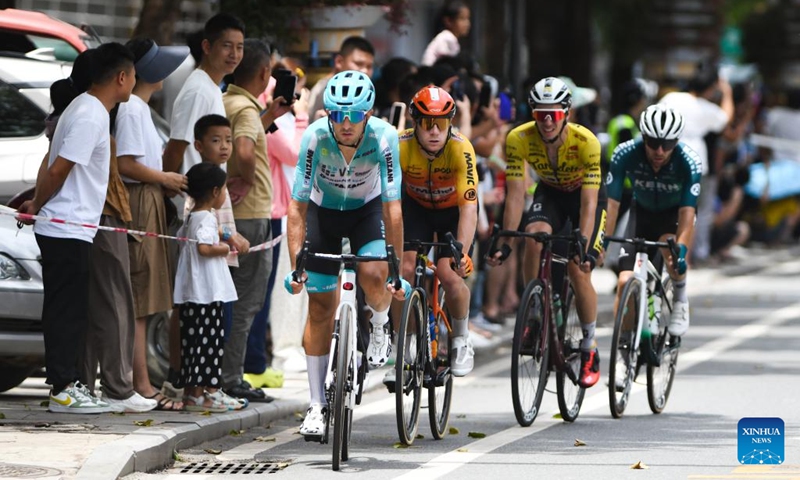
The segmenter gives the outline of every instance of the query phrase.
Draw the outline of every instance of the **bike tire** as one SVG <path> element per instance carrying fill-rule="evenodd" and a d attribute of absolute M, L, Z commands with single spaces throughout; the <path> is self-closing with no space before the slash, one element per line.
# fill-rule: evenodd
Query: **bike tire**
<path fill-rule="evenodd" d="M 449 421 L 453 392 L 453 377 L 450 367 L 450 354 L 452 346 L 452 339 L 447 327 L 448 323 L 445 314 L 450 318 L 445 305 L 445 296 L 443 288 L 439 287 L 439 301 L 442 312 L 435 319 L 437 328 L 436 337 L 437 358 L 432 358 L 428 366 L 428 373 L 430 377 L 428 384 L 428 408 L 431 431 L 434 439 L 439 440 L 444 438 Z"/>
<path fill-rule="evenodd" d="M 512 349 L 511 383 L 512 391 L 512 398 L 516 419 L 521 426 L 526 427 L 532 424 L 538 413 L 549 374 L 548 370 L 549 348 L 548 327 L 542 328 L 543 322 L 546 322 L 544 304 L 546 298 L 544 284 L 539 280 L 533 280 L 527 286 L 523 294 L 516 318 Z M 528 340 L 523 347 L 526 327 L 529 327 Z"/>
<path fill-rule="evenodd" d="M 332 459 L 332 469 L 337 472 L 340 468 L 340 461 L 347 457 L 347 448 L 345 444 L 348 440 L 346 420 L 347 399 L 348 391 L 346 393 L 348 372 L 352 352 L 350 352 L 350 322 L 355 320 L 351 317 L 352 311 L 348 308 L 344 308 L 341 315 L 337 357 L 336 362 L 335 383 L 336 387 L 333 404 L 334 433 Z"/>
<path fill-rule="evenodd" d="M 668 274 L 662 274 L 662 289 L 659 295 L 663 292 L 659 331 L 658 336 L 652 339 L 656 354 L 660 361 L 659 365 L 647 364 L 647 383 L 648 401 L 651 411 L 655 414 L 661 413 L 667 404 L 676 372 L 679 350 L 679 339 L 671 336 L 667 330 L 671 313 L 672 297 L 671 279 Z"/>
<path fill-rule="evenodd" d="M 428 324 L 424 299 L 419 289 L 414 289 L 404 305 L 397 340 L 397 350 L 395 362 L 395 383 L 396 415 L 398 434 L 401 442 L 406 445 L 412 445 L 418 430 L 421 399 L 426 357 L 428 345 L 426 332 Z"/>
<path fill-rule="evenodd" d="M 578 417 L 585 394 L 585 389 L 577 383 L 580 374 L 581 358 L 580 344 L 582 337 L 582 329 L 572 289 L 570 287 L 564 305 L 564 316 L 562 324 L 558 329 L 558 339 L 561 344 L 565 362 L 564 369 L 570 369 L 574 379 L 565 371 L 558 371 L 556 375 L 557 385 L 557 398 L 560 412 L 563 420 L 567 422 L 574 422 Z"/>
<path fill-rule="evenodd" d="M 644 312 L 640 312 L 641 284 L 632 276 L 626 283 L 623 289 L 620 302 L 615 317 L 615 321 L 609 358 L 609 378 L 608 389 L 610 410 L 613 418 L 621 418 L 627 406 L 635 376 L 639 353 L 638 349 L 633 351 L 632 347 L 637 326 L 637 322 L 642 322 Z M 630 316 L 626 317 L 626 314 L 632 315 L 634 320 L 630 320 Z M 649 337 L 641 341 L 650 341 Z M 649 328 L 647 324 L 641 328 Z M 628 325 L 624 324 L 627 317 Z"/>

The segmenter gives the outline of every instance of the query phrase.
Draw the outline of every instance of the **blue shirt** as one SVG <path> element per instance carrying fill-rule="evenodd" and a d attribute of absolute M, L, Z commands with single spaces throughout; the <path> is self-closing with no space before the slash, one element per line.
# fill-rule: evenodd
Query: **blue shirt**
<path fill-rule="evenodd" d="M 303 202 L 310 201 L 323 208 L 342 210 L 358 209 L 379 196 L 385 202 L 400 200 L 402 175 L 399 163 L 398 133 L 391 124 L 374 117 L 369 118 L 365 127 L 364 136 L 348 166 L 325 117 L 313 122 L 303 134 L 292 194 L 293 199 Z"/>
<path fill-rule="evenodd" d="M 645 146 L 641 138 L 621 143 L 614 151 L 606 181 L 608 198 L 620 201 L 626 176 L 631 179 L 634 198 L 637 204 L 650 211 L 663 211 L 671 208 L 688 206 L 696 208 L 698 198 L 700 194 L 701 164 L 698 156 L 689 146 L 678 142 L 668 161 L 657 173 L 646 158 Z"/>

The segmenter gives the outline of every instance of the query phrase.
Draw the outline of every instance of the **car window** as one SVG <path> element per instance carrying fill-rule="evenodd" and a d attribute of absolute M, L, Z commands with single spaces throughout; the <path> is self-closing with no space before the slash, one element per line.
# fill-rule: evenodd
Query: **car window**
<path fill-rule="evenodd" d="M 11 30 L 0 30 L 0 50 L 3 51 L 22 54 L 28 57 L 44 60 L 54 60 L 72 62 L 76 58 L 79 53 L 71 44 L 64 40 L 58 38 Z"/>
<path fill-rule="evenodd" d="M 0 124 L 0 139 L 15 137 L 25 137 L 38 136 L 44 131 L 46 114 L 36 105 L 21 94 L 17 88 L 0 81 L 0 118 L 4 119 Z"/>

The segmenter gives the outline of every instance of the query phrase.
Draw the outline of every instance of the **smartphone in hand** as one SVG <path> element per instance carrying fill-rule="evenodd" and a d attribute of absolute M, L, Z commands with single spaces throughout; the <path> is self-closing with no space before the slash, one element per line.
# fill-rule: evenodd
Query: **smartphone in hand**
<path fill-rule="evenodd" d="M 499 95 L 500 102 L 499 111 L 499 118 L 504 121 L 509 122 L 515 122 L 513 104 L 513 100 L 510 95 L 506 92 L 501 92 Z"/>
<path fill-rule="evenodd" d="M 276 85 L 273 94 L 273 98 L 283 97 L 284 101 L 284 104 L 290 104 L 294 103 L 295 97 L 295 92 L 297 81 L 297 77 L 288 70 L 282 69 L 278 69 L 272 72 L 276 80 Z"/>
<path fill-rule="evenodd" d="M 402 131 L 405 127 L 406 107 L 405 103 L 399 102 L 394 102 L 391 108 L 389 117 L 389 121 L 398 131 Z"/>

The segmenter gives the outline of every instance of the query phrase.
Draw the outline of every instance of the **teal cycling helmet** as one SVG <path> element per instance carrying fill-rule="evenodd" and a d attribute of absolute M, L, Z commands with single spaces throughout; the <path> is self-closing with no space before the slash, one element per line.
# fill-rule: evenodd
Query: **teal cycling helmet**
<path fill-rule="evenodd" d="M 337 110 L 342 111 L 369 111 L 373 108 L 375 97 L 375 89 L 373 84 L 369 77 L 365 74 L 357 71 L 347 70 L 334 75 L 328 82 L 325 88 L 323 100 L 324 108 L 331 111 Z"/>

